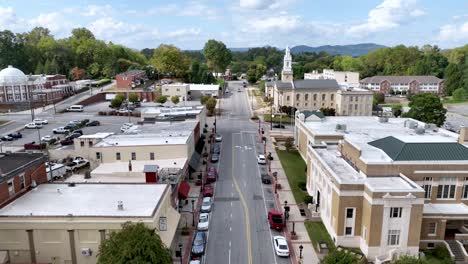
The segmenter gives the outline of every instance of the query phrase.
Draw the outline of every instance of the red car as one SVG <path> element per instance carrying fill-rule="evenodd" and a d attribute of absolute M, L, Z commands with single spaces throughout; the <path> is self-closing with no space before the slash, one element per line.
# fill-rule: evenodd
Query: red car
<path fill-rule="evenodd" d="M 216 181 L 218 177 L 218 175 L 217 171 L 215 167 L 212 167 L 208 168 L 206 181 L 207 183 L 211 183 Z"/>
<path fill-rule="evenodd" d="M 281 211 L 275 210 L 270 210 L 268 213 L 268 221 L 271 229 L 275 229 L 279 231 L 283 229 L 285 225 L 283 219 L 283 215 Z"/>
<path fill-rule="evenodd" d="M 213 197 L 213 188 L 211 184 L 205 184 L 203 188 L 203 197 Z"/>
<path fill-rule="evenodd" d="M 40 144 L 36 144 L 33 140 L 33 142 L 24 144 L 24 149 L 26 150 L 30 150 L 34 149 L 35 150 L 39 150 L 44 148 L 44 145 Z"/>

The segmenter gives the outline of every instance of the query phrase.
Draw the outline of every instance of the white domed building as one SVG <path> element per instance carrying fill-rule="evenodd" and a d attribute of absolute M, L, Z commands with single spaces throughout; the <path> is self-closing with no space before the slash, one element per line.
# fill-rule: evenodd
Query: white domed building
<path fill-rule="evenodd" d="M 30 105 L 37 107 L 41 106 L 62 100 L 65 94 L 66 94 L 73 90 L 68 83 L 64 75 L 26 75 L 20 70 L 10 65 L 8 67 L 0 71 L 0 110 L 8 110 L 15 111 L 29 109 Z M 53 81 L 49 81 L 49 79 L 53 79 Z M 52 82 L 55 86 L 51 86 Z"/>

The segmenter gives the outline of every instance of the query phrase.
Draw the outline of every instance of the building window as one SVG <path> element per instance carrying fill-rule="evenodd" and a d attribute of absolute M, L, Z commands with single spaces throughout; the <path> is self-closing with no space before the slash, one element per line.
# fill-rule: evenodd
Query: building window
<path fill-rule="evenodd" d="M 355 104 L 355 110 L 359 109 L 358 108 L 358 104 Z"/>
<path fill-rule="evenodd" d="M 436 234 L 437 223 L 435 222 L 431 223 L 429 223 L 428 228 L 428 235 L 432 235 L 435 236 Z"/>
<path fill-rule="evenodd" d="M 132 160 L 136 160 L 136 153 L 134 152 L 131 153 L 131 158 Z"/>
<path fill-rule="evenodd" d="M 15 194 L 14 185 L 13 179 L 9 180 L 7 184 L 8 184 L 8 191 L 10 196 L 14 195 Z"/>
<path fill-rule="evenodd" d="M 350 96 L 350 102 L 353 102 L 353 96 Z"/>
<path fill-rule="evenodd" d="M 296 94 L 296 100 L 300 100 L 300 94 Z"/>
<path fill-rule="evenodd" d="M 330 100 L 333 101 L 334 99 L 334 94 L 331 94 L 330 96 Z"/>
<path fill-rule="evenodd" d="M 429 199 L 431 198 L 432 188 L 432 177 L 424 177 L 423 190 L 424 188 L 425 194 L 425 199 Z"/>
<path fill-rule="evenodd" d="M 290 100 L 290 96 L 287 96 L 286 99 L 288 102 Z"/>
<path fill-rule="evenodd" d="M 366 226 L 363 226 L 363 230 L 362 237 L 366 242 L 367 233 L 367 229 Z"/>
<path fill-rule="evenodd" d="M 91 147 L 93 146 L 93 142 L 92 141 L 88 141 L 88 146 Z"/>
<path fill-rule="evenodd" d="M 400 230 L 389 230 L 388 233 L 388 239 L 387 244 L 390 246 L 398 246 L 399 244 L 400 234 Z"/>
<path fill-rule="evenodd" d="M 313 96 L 313 100 L 316 101 L 317 99 L 317 94 L 314 94 Z"/>
<path fill-rule="evenodd" d="M 154 152 L 150 152 L 150 160 L 154 160 L 155 158 Z"/>
<path fill-rule="evenodd" d="M 25 188 L 25 179 L 24 175 L 20 175 L 19 177 L 20 181 L 20 188 L 23 189 Z"/>
<path fill-rule="evenodd" d="M 96 158 L 97 160 L 101 160 L 101 153 L 100 152 L 96 152 Z"/>
<path fill-rule="evenodd" d="M 80 141 L 80 146 L 83 147 L 84 147 L 85 144 L 84 141 Z"/>
<path fill-rule="evenodd" d="M 390 218 L 401 218 L 402 211 L 402 207 L 392 207 L 390 210 Z"/>
<path fill-rule="evenodd" d="M 346 227 L 345 230 L 345 235 L 352 235 L 352 227 Z"/>
<path fill-rule="evenodd" d="M 305 94 L 304 98 L 306 102 L 307 100 L 308 102 L 309 95 L 310 94 Z"/>
<path fill-rule="evenodd" d="M 121 160 L 121 154 L 122 153 L 118 152 L 116 154 L 116 160 Z"/>
<path fill-rule="evenodd" d="M 325 100 L 326 96 L 324 93 L 322 96 L 322 100 Z"/>
<path fill-rule="evenodd" d="M 443 182 L 444 183 L 439 183 L 439 185 L 437 189 L 437 198 L 444 199 L 454 199 L 455 195 L 455 187 L 456 189 L 455 181 L 454 179 L 448 178 L 448 179 Z M 452 182 L 447 182 L 449 181 L 454 181 Z"/>
<path fill-rule="evenodd" d="M 353 218 L 354 213 L 354 209 L 352 208 L 347 208 L 346 211 L 346 218 Z"/>
<path fill-rule="evenodd" d="M 464 199 L 468 199 L 468 185 L 466 182 L 463 188 L 463 193 L 462 198 Z"/>

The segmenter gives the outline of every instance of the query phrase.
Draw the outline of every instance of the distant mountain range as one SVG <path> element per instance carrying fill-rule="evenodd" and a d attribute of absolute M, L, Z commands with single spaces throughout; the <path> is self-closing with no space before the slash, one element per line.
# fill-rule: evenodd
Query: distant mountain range
<path fill-rule="evenodd" d="M 361 43 L 363 44 L 341 45 L 327 45 L 315 47 L 312 47 L 304 45 L 295 46 L 291 48 L 291 53 L 295 54 L 307 52 L 313 52 L 317 53 L 322 52 L 326 52 L 332 55 L 344 55 L 359 56 L 364 55 L 374 50 L 382 48 L 386 48 L 386 46 L 372 43 Z"/>

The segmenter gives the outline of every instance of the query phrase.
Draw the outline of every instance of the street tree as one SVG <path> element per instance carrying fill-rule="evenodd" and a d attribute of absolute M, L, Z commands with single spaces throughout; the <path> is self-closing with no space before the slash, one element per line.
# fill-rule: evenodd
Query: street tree
<path fill-rule="evenodd" d="M 220 72 L 224 73 L 228 65 L 231 63 L 232 57 L 231 51 L 229 50 L 223 42 L 211 39 L 206 42 L 203 49 L 203 53 L 207 61 L 209 68 L 216 72 Z"/>
<path fill-rule="evenodd" d="M 444 93 L 448 95 L 452 95 L 452 94 L 456 89 L 464 87 L 463 86 L 463 76 L 462 67 L 458 64 L 456 64 L 450 63 L 445 70 L 444 92 Z"/>
<path fill-rule="evenodd" d="M 440 99 L 437 95 L 430 93 L 422 93 L 411 96 L 409 104 L 410 110 L 405 116 L 427 123 L 433 123 L 440 127 L 445 121 L 446 117 L 445 115 L 447 111 L 444 107 Z"/>
<path fill-rule="evenodd" d="M 117 94 L 114 99 L 111 100 L 111 106 L 114 108 L 119 108 L 122 104 L 125 99 L 125 96 L 121 94 Z"/>
<path fill-rule="evenodd" d="M 453 90 L 452 96 L 453 100 L 458 101 L 464 101 L 467 96 L 467 91 L 463 88 L 459 88 L 454 91 Z"/>
<path fill-rule="evenodd" d="M 157 97 L 156 100 L 157 103 L 163 104 L 167 102 L 167 96 L 161 95 Z"/>
<path fill-rule="evenodd" d="M 377 105 L 385 102 L 385 94 L 381 92 L 375 92 L 373 95 L 373 105 Z"/>
<path fill-rule="evenodd" d="M 172 45 L 161 44 L 156 50 L 155 48 L 151 61 L 152 66 L 157 69 L 158 72 L 167 75 L 177 77 L 184 77 L 187 73 L 189 69 L 189 60 L 179 49 Z"/>
<path fill-rule="evenodd" d="M 208 111 L 212 114 L 213 114 L 216 107 L 217 101 L 215 98 L 211 97 L 206 100 L 206 107 Z"/>
<path fill-rule="evenodd" d="M 396 104 L 394 105 L 393 105 L 391 109 L 392 109 L 392 114 L 396 117 L 397 117 L 401 116 L 402 112 L 402 105 L 400 104 Z"/>
<path fill-rule="evenodd" d="M 140 222 L 137 223 L 127 222 L 122 225 L 121 230 L 111 232 L 109 237 L 103 241 L 99 247 L 98 260 L 97 262 L 101 264 L 113 264 L 136 263 L 144 263 L 167 264 L 172 263 L 172 258 L 170 250 L 164 245 L 160 237 L 154 230 L 149 228 Z"/>
<path fill-rule="evenodd" d="M 211 96 L 206 95 L 202 95 L 200 99 L 200 103 L 203 105 L 205 105 L 209 98 L 211 98 Z"/>
<path fill-rule="evenodd" d="M 137 94 L 136 93 L 132 93 L 130 94 L 129 94 L 128 98 L 129 102 L 135 103 L 139 101 L 139 98 Z"/>
<path fill-rule="evenodd" d="M 172 96 L 171 99 L 172 103 L 177 104 L 181 101 L 180 100 L 179 96 Z"/>

